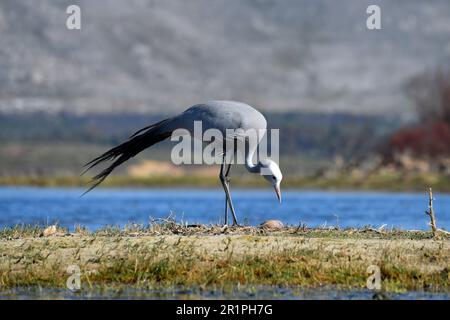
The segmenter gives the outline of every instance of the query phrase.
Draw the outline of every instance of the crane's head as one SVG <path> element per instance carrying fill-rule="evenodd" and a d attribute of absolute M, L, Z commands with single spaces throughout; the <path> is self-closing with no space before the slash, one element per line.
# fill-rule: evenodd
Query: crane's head
<path fill-rule="evenodd" d="M 264 159 L 260 161 L 261 172 L 260 170 L 260 172 L 267 181 L 272 184 L 276 193 L 278 199 L 281 204 L 281 193 L 280 186 L 282 179 L 282 174 L 280 169 L 277 163 L 272 160 L 268 159 Z"/>

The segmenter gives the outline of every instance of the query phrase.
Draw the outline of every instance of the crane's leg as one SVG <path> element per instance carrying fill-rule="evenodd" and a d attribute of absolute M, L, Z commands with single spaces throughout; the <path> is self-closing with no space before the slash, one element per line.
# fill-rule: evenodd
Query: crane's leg
<path fill-rule="evenodd" d="M 220 166 L 220 171 L 219 178 L 222 183 L 223 188 L 225 191 L 225 187 L 224 183 L 226 183 L 225 175 L 223 171 L 224 166 L 225 168 L 225 163 L 222 163 Z M 226 191 L 225 192 L 225 212 L 224 225 L 228 225 L 228 197 Z"/>
<path fill-rule="evenodd" d="M 227 180 L 227 178 L 224 171 L 225 164 L 224 162 L 221 166 L 220 174 L 219 177 L 225 192 L 226 196 L 226 201 L 227 201 L 232 213 L 233 219 L 233 225 L 238 225 L 234 208 L 230 194 L 229 187 Z M 229 167 L 227 170 L 228 174 L 229 172 Z M 227 216 L 227 208 L 226 210 L 226 218 Z"/>
<path fill-rule="evenodd" d="M 227 225 L 228 223 L 228 201 L 226 197 L 225 198 L 225 210 L 224 225 Z"/>
<path fill-rule="evenodd" d="M 228 223 L 228 198 L 226 194 L 225 196 L 225 210 L 224 221 L 224 225 L 227 225 Z M 224 182 L 222 180 L 222 176 L 224 176 L 224 175 L 223 171 L 225 163 L 221 164 L 220 174 L 219 177 L 223 186 Z M 225 184 L 226 182 L 226 176 L 225 178 Z"/>
<path fill-rule="evenodd" d="M 234 209 L 232 203 L 231 197 L 230 182 L 231 180 L 230 175 L 231 163 L 229 163 L 227 169 L 225 173 L 225 180 L 229 191 L 230 207 L 232 212 L 233 218 L 233 225 L 238 225 Z"/>
<path fill-rule="evenodd" d="M 229 176 L 231 167 L 231 163 L 229 163 L 227 168 L 224 175 L 225 175 L 225 183 L 227 184 L 229 191 L 230 189 L 230 178 Z M 224 224 L 227 225 L 228 221 L 228 200 L 226 196 L 225 199 L 225 215 Z M 231 194 L 231 191 L 230 192 Z"/>

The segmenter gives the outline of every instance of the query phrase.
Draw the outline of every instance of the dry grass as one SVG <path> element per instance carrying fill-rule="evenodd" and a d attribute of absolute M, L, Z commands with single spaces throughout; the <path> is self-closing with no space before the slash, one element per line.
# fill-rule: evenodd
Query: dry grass
<path fill-rule="evenodd" d="M 124 285 L 138 288 L 189 287 L 231 289 L 237 286 L 265 285 L 315 287 L 331 285 L 341 288 L 365 288 L 367 276 L 366 272 L 368 265 L 377 265 L 381 268 L 383 289 L 389 291 L 421 290 L 449 292 L 450 238 L 432 239 L 432 232 L 388 230 L 368 228 L 340 230 L 336 228 L 312 229 L 305 227 L 287 227 L 277 232 L 273 232 L 254 227 L 224 228 L 220 226 L 181 225 L 169 220 L 162 220 L 148 226 L 130 225 L 124 229 L 106 228 L 92 233 L 80 227 L 72 234 L 60 228 L 55 236 L 47 237 L 42 236 L 43 230 L 37 227 L 17 227 L 0 231 L 0 284 L 4 287 L 11 287 L 35 285 L 57 287 L 64 287 L 69 274 L 65 271 L 69 265 L 78 265 L 82 271 L 82 282 L 87 286 L 105 286 Z"/>

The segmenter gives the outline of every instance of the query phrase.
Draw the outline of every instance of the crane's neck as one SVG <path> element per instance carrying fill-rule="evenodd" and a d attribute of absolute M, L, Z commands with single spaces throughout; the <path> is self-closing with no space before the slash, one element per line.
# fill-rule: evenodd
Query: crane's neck
<path fill-rule="evenodd" d="M 260 173 L 261 169 L 261 165 L 259 162 L 256 164 L 253 163 L 253 157 L 257 149 L 257 145 L 253 148 L 250 147 L 245 159 L 245 166 L 248 171 L 252 173 Z"/>

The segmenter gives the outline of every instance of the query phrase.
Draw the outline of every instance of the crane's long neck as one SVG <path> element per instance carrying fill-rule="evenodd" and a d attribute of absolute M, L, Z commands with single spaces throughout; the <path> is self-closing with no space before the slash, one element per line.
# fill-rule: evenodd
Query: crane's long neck
<path fill-rule="evenodd" d="M 257 149 L 257 145 L 255 144 L 254 148 L 253 146 L 252 148 L 251 143 L 248 151 L 246 155 L 245 162 L 245 166 L 248 171 L 252 173 L 260 173 L 261 169 L 261 165 L 259 162 L 256 164 L 253 163 L 253 157 Z"/>

